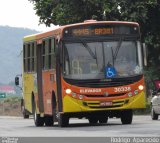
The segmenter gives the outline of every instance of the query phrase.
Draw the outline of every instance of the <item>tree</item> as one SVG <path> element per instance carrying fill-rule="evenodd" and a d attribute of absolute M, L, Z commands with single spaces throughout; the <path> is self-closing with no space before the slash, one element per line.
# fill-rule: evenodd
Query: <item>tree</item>
<path fill-rule="evenodd" d="M 95 16 L 97 20 L 102 20 L 103 18 L 103 10 L 104 2 L 107 2 L 107 0 L 101 0 L 103 1 L 95 0 L 28 0 L 34 4 L 34 9 L 36 10 L 36 14 L 40 17 L 40 21 L 41 23 L 45 23 L 48 27 L 51 24 L 58 24 L 62 25 L 65 24 L 81 22 L 87 19 L 95 18 Z"/>
<path fill-rule="evenodd" d="M 125 5 L 123 1 L 123 0 L 97 0 L 28 0 L 33 3 L 34 7 L 35 11 L 36 9 L 36 13 L 40 18 L 40 23 L 44 23 L 48 26 L 50 26 L 50 24 L 61 25 L 74 23 L 81 22 L 88 19 L 105 20 L 103 19 L 112 20 L 122 19 L 124 18 L 120 18 L 121 14 L 118 8 L 120 5 L 123 7 L 121 4 L 124 4 L 124 6 L 127 4 L 127 0 Z M 106 15 L 104 17 L 104 11 Z"/>

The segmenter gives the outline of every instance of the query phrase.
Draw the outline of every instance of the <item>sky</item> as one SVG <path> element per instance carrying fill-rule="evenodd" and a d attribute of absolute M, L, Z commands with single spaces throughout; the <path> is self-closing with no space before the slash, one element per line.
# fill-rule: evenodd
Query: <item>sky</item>
<path fill-rule="evenodd" d="M 4 26 L 19 27 L 33 29 L 40 31 L 46 31 L 52 28 L 46 28 L 46 26 L 44 24 L 40 24 L 39 26 L 39 17 L 34 13 L 36 12 L 33 8 L 33 4 L 31 3 L 27 0 L 0 0 L 0 26 Z"/>

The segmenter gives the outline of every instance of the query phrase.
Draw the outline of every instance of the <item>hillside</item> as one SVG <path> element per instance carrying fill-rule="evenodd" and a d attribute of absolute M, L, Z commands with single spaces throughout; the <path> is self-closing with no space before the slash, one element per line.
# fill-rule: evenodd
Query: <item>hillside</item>
<path fill-rule="evenodd" d="M 21 58 L 20 54 L 22 49 L 22 38 L 27 35 L 37 33 L 37 31 L 29 29 L 22 28 L 18 28 L 5 26 L 0 26 L 0 84 L 6 84 L 12 81 L 14 81 L 14 79 L 16 75 L 21 73 Z"/>

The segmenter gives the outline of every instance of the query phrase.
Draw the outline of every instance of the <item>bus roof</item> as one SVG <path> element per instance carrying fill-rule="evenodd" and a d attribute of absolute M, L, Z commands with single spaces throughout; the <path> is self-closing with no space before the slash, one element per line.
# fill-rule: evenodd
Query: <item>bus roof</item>
<path fill-rule="evenodd" d="M 54 35 L 55 36 L 60 36 L 60 37 L 62 36 L 61 33 L 63 30 L 64 29 L 70 27 L 78 26 L 82 25 L 97 24 L 120 24 L 133 25 L 138 26 L 140 25 L 136 22 L 119 21 L 104 21 L 88 20 L 83 21 L 85 22 L 79 23 L 66 25 L 57 27 L 52 30 L 45 32 L 35 34 L 26 36 L 23 38 L 23 42 L 27 42 L 41 39 L 48 37 L 50 37 Z"/>
<path fill-rule="evenodd" d="M 57 29 L 54 28 L 52 28 L 54 29 L 46 32 L 37 33 L 37 34 L 28 35 L 23 38 L 23 42 L 25 42 L 37 40 L 45 37 L 49 37 L 53 35 L 55 32 L 55 31 L 60 29 L 60 27 L 56 28 Z"/>
<path fill-rule="evenodd" d="M 63 28 L 64 27 L 69 27 L 81 25 L 84 24 L 82 25 L 87 24 L 85 25 L 90 24 L 120 24 L 133 25 L 139 26 L 140 25 L 136 22 L 132 22 L 122 21 L 103 21 L 89 20 L 85 20 L 85 21 L 81 23 L 72 24 L 66 25 L 61 27 Z"/>

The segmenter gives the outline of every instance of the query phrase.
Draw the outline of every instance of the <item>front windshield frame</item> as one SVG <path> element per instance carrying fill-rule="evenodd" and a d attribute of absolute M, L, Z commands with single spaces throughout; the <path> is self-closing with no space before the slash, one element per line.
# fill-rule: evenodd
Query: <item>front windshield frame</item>
<path fill-rule="evenodd" d="M 110 77 L 106 77 L 104 72 L 105 68 L 109 63 L 106 63 L 105 56 L 105 51 L 101 52 L 103 53 L 103 70 L 100 74 L 102 75 L 100 76 L 94 77 L 94 76 L 90 78 L 88 78 L 88 75 L 87 75 L 83 77 L 82 76 L 78 78 L 75 76 L 69 76 L 67 75 L 65 70 L 66 66 L 65 61 L 65 50 L 64 50 L 66 47 L 65 43 L 66 44 L 84 43 L 82 45 L 86 44 L 86 42 L 88 47 L 88 43 L 100 42 L 103 43 L 112 42 L 116 42 L 116 47 L 118 50 L 121 49 L 121 45 L 125 44 L 123 43 L 125 42 L 129 42 L 131 41 L 136 43 L 136 57 L 137 63 L 138 67 L 137 65 L 138 75 L 136 72 L 136 74 L 120 76 L 111 77 L 112 78 L 120 78 L 133 77 L 139 75 L 143 74 L 142 73 L 142 56 L 140 40 L 136 38 L 127 38 L 123 37 L 123 39 L 118 37 L 113 39 L 109 38 L 111 39 L 93 40 L 95 41 L 91 40 L 81 39 L 82 40 L 77 39 L 79 40 L 64 40 L 63 43 L 63 67 L 62 72 L 63 70 L 63 75 L 65 78 L 72 79 L 79 79 L 77 80 L 82 79 L 80 80 L 89 79 L 103 79 L 110 78 Z M 114 59 L 111 64 L 115 66 L 114 64 L 115 64 L 114 62 L 116 59 L 118 55 L 116 57 L 112 56 L 113 60 Z M 91 53 L 91 56 L 95 56 L 94 53 Z M 92 51 L 88 52 L 90 51 L 87 52 L 89 53 Z M 105 49 L 103 48 L 102 48 L 103 50 Z M 119 43 L 119 48 L 118 46 Z M 93 68 L 95 68 L 94 66 Z"/>

